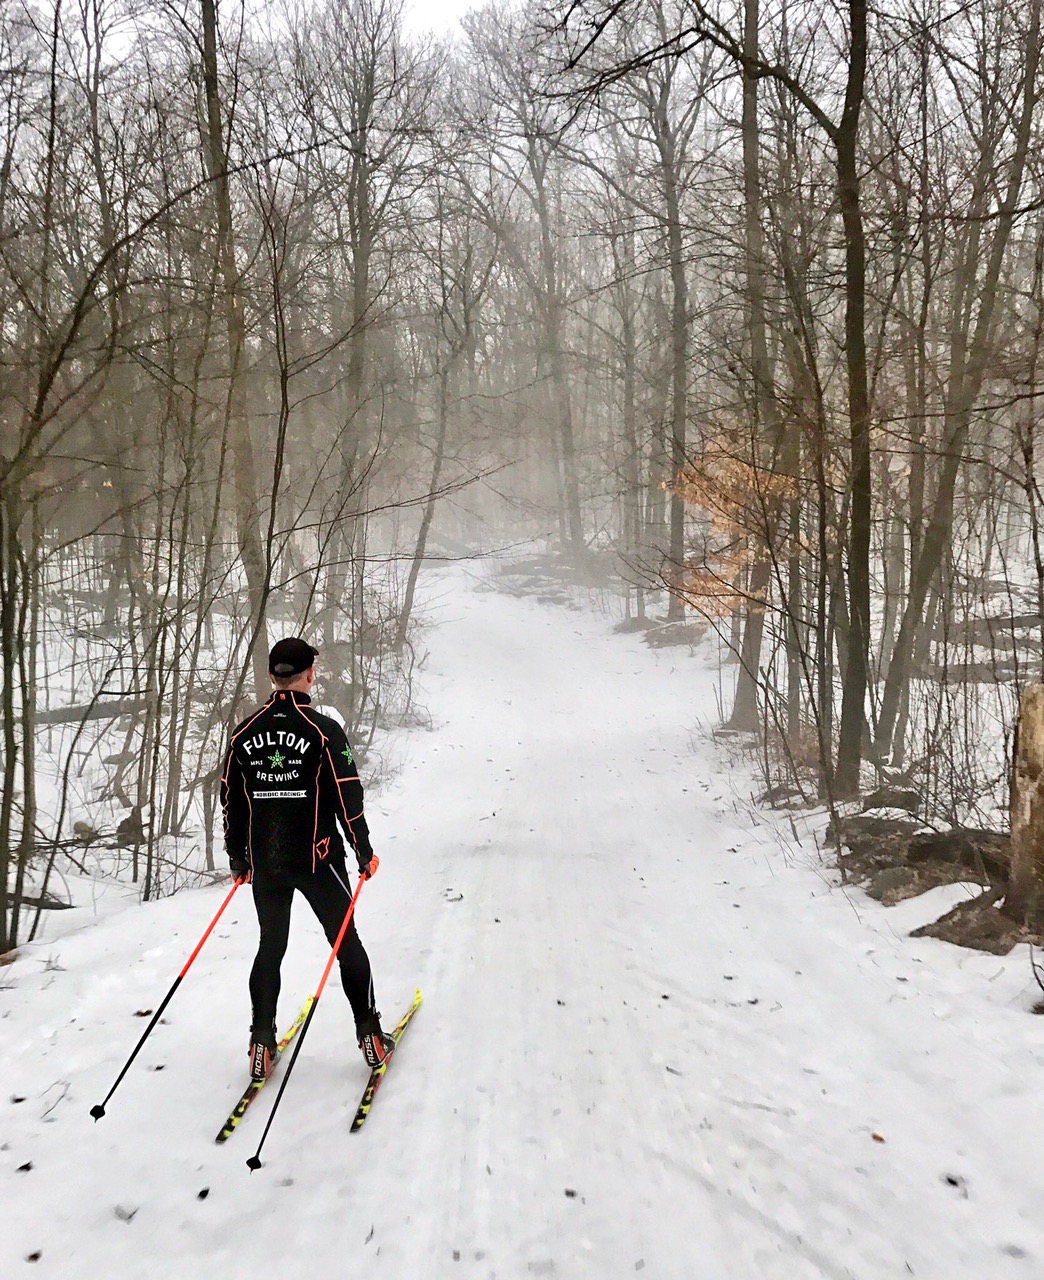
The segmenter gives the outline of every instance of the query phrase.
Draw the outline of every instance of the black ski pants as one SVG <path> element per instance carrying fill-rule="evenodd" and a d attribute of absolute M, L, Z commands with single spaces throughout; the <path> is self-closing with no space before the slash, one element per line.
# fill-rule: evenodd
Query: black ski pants
<path fill-rule="evenodd" d="M 322 927 L 331 946 L 335 943 L 351 899 L 348 877 L 343 861 L 323 862 L 315 873 L 285 886 L 251 886 L 260 928 L 260 944 L 250 975 L 249 986 L 255 1025 L 265 1026 L 275 1021 L 281 982 L 281 963 L 288 944 L 292 902 L 295 889 L 304 896 Z M 374 1010 L 374 998 L 370 963 L 352 918 L 338 952 L 342 986 L 349 1001 L 357 1024 Z"/>

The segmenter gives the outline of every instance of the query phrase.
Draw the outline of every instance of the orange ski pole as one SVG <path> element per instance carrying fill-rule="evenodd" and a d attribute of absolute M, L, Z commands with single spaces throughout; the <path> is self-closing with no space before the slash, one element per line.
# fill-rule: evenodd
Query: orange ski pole
<path fill-rule="evenodd" d="M 252 1172 L 262 1167 L 260 1154 L 274 1119 L 319 1001 L 321 995 L 354 912 L 362 887 L 370 875 L 360 875 L 358 884 L 350 902 L 313 998 L 311 1006 L 303 1024 L 264 1130 L 254 1155 L 245 1162 Z M 371 876 L 376 869 L 377 859 L 373 858 Z"/>
<path fill-rule="evenodd" d="M 105 1098 L 91 1109 L 91 1115 L 96 1121 L 106 1115 L 106 1105 L 121 1082 L 138 1053 L 156 1025 L 187 972 L 237 890 L 246 880 L 236 880 L 231 889 L 167 993 Z"/>

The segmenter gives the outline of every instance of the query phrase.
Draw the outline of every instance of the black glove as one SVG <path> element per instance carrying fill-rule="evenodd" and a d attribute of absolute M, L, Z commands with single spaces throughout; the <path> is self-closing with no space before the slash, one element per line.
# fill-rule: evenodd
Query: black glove
<path fill-rule="evenodd" d="M 230 857 L 229 862 L 231 876 L 234 881 L 241 881 L 244 883 L 249 883 L 251 879 L 251 868 L 249 862 L 243 859 Z"/>
<path fill-rule="evenodd" d="M 377 871 L 380 861 L 370 848 L 364 849 L 360 848 L 355 851 L 360 875 L 365 879 L 371 878 Z"/>

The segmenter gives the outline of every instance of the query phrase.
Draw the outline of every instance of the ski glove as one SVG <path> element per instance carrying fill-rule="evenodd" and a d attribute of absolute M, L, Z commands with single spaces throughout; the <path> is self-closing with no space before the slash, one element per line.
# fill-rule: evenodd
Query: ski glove
<path fill-rule="evenodd" d="M 251 877 L 251 870 L 250 865 L 246 860 L 235 858 L 230 858 L 229 862 L 231 875 L 233 880 L 245 883 L 250 883 Z"/>
<path fill-rule="evenodd" d="M 379 858 L 370 850 L 365 853 L 359 849 L 356 853 L 358 866 L 360 874 L 364 879 L 368 879 L 375 875 L 379 865 Z"/>

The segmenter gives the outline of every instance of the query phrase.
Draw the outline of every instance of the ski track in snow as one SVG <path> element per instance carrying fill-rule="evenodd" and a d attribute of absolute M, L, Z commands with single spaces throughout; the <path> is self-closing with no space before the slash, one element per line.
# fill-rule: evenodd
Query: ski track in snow
<path fill-rule="evenodd" d="M 118 1280 L 388 1275 L 393 1280 L 624 1280 L 899 1280 L 1033 1280 L 1043 1274 L 1040 1071 L 1044 1026 L 1025 1012 L 1035 995 L 1024 948 L 1001 960 L 905 936 L 934 910 L 926 899 L 888 910 L 831 882 L 810 839 L 795 845 L 785 819 L 752 809 L 753 776 L 727 760 L 710 736 L 716 675 L 688 650 L 653 652 L 599 615 L 499 593 L 458 569 L 434 575 L 421 692 L 436 727 L 405 735 L 406 764 L 393 786 L 367 804 L 382 871 L 361 895 L 358 918 L 388 1026 L 420 984 L 425 998 L 362 1132 L 347 1132 L 366 1077 L 334 972 L 254 1174 L 246 1171 L 277 1089 L 277 1076 L 224 1148 L 211 1141 L 245 1081 L 246 979 L 257 935 L 248 891 L 240 891 L 97 1126 L 90 1117 L 144 1027 L 134 1011 L 155 1008 L 225 891 L 218 887 L 111 914 L 61 938 L 25 948 L 24 958 L 1 972 L 0 1274 Z M 282 1027 L 316 983 L 327 954 L 317 925 L 299 900 L 283 973 Z"/>

